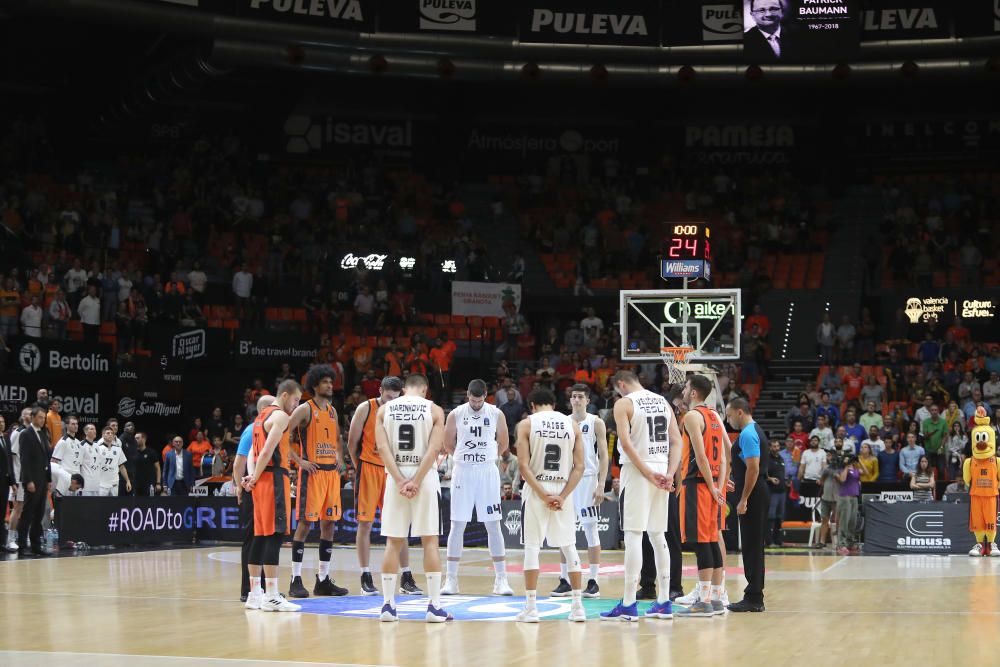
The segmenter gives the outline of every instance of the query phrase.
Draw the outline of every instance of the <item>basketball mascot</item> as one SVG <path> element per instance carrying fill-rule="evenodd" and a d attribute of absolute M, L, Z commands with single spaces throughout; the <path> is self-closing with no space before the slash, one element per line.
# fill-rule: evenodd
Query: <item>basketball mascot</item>
<path fill-rule="evenodd" d="M 963 477 L 970 493 L 970 510 L 969 529 L 976 536 L 977 544 L 969 553 L 970 556 L 985 556 L 1000 557 L 1000 551 L 995 543 L 996 533 L 998 488 L 1000 488 L 1000 476 L 996 453 L 996 437 L 984 408 L 978 406 L 974 419 L 976 425 L 971 432 L 971 442 L 972 456 L 964 461 Z"/>

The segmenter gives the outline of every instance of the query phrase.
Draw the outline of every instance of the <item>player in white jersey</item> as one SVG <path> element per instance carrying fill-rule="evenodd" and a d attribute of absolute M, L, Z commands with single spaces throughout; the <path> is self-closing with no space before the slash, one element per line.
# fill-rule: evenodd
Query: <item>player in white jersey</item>
<path fill-rule="evenodd" d="M 117 496 L 119 492 L 119 473 L 124 477 L 126 484 L 126 491 L 131 492 L 131 482 L 125 467 L 126 457 L 122 448 L 116 444 L 116 438 L 113 427 L 106 426 L 103 431 L 103 441 L 97 445 L 97 455 L 100 460 L 100 490 L 98 496 Z"/>
<path fill-rule="evenodd" d="M 30 408 L 24 408 L 20 415 L 20 421 L 11 432 L 10 439 L 10 448 L 12 460 L 13 473 L 16 486 L 12 492 L 14 501 L 10 516 L 8 536 L 8 543 L 4 549 L 9 553 L 14 553 L 18 551 L 16 527 L 23 509 L 24 495 L 24 485 L 20 483 L 21 467 L 18 441 L 21 432 L 30 426 Z M 6 497 L 2 500 L 6 502 Z"/>
<path fill-rule="evenodd" d="M 642 531 L 647 533 L 654 552 L 658 582 L 657 599 L 645 616 L 652 618 L 672 619 L 672 606 L 669 598 L 670 556 L 664 535 L 668 529 L 668 494 L 673 491 L 674 477 L 681 459 L 681 435 L 671 407 L 664 397 L 644 389 L 633 371 L 619 371 L 611 380 L 621 398 L 613 405 L 622 464 L 620 482 L 621 519 L 625 548 L 625 578 L 623 599 L 613 610 L 601 614 L 602 620 L 619 621 L 636 621 L 639 616 L 636 601 L 636 592 L 642 564 Z"/>
<path fill-rule="evenodd" d="M 102 460 L 100 451 L 101 443 L 96 440 L 96 428 L 94 424 L 86 424 L 83 429 L 84 439 L 80 442 L 81 462 L 81 474 L 84 479 L 83 496 L 100 496 L 100 481 Z"/>
<path fill-rule="evenodd" d="M 74 416 L 69 416 L 66 422 L 66 430 L 63 436 L 56 444 L 51 457 L 51 469 L 53 489 L 64 495 L 69 495 L 72 475 L 81 473 L 82 452 L 80 442 L 77 438 L 79 426 L 78 418 Z"/>
<path fill-rule="evenodd" d="M 443 442 L 444 426 L 443 410 L 425 397 L 428 387 L 427 377 L 413 373 L 406 378 L 403 395 L 379 408 L 376 414 L 375 431 L 377 447 L 387 473 L 382 518 L 381 534 L 388 539 L 383 558 L 382 575 L 384 604 L 381 611 L 381 621 L 398 621 L 395 601 L 399 568 L 399 554 L 410 533 L 421 538 L 424 550 L 424 564 L 430 601 L 424 618 L 429 622 L 444 622 L 453 618 L 440 607 L 441 576 L 438 543 L 441 532 L 440 485 L 435 463 Z"/>
<path fill-rule="evenodd" d="M 569 620 L 579 622 L 587 620 L 582 604 L 582 579 L 579 556 L 576 547 L 575 514 L 572 495 L 584 472 L 584 447 L 580 428 L 572 418 L 555 411 L 555 397 L 550 390 L 537 389 L 527 397 L 532 414 L 517 425 L 517 448 L 520 473 L 524 481 L 522 512 L 522 542 L 524 546 L 524 575 L 526 594 L 525 606 L 515 619 L 520 622 L 536 623 L 540 620 L 536 606 L 540 548 L 546 539 L 550 547 L 559 548 L 567 560 L 572 598 Z"/>
<path fill-rule="evenodd" d="M 505 417 L 500 410 L 486 402 L 487 386 L 483 380 L 475 379 L 470 382 L 467 389 L 467 402 L 450 412 L 446 420 L 444 443 L 445 448 L 453 457 L 455 465 L 451 481 L 451 527 L 447 547 L 447 575 L 442 591 L 445 596 L 459 593 L 458 569 L 463 547 L 465 529 L 475 510 L 477 520 L 484 524 L 488 537 L 488 546 L 495 570 L 493 593 L 497 595 L 514 595 L 506 577 L 505 545 L 500 527 L 501 511 L 501 484 L 498 460 L 509 448 L 509 438 Z"/>
<path fill-rule="evenodd" d="M 583 529 L 587 540 L 589 577 L 582 596 L 586 598 L 597 598 L 601 595 L 598 581 L 601 546 L 598 532 L 599 508 L 604 499 L 604 489 L 608 468 L 608 459 L 606 426 L 603 420 L 587 411 L 590 400 L 590 387 L 585 384 L 572 385 L 570 402 L 572 409 L 571 416 L 580 428 L 584 446 L 584 474 L 573 493 L 573 502 L 577 518 Z M 565 559 L 561 554 L 559 586 L 549 594 L 553 597 L 567 597 L 571 590 L 568 579 L 568 571 Z"/>

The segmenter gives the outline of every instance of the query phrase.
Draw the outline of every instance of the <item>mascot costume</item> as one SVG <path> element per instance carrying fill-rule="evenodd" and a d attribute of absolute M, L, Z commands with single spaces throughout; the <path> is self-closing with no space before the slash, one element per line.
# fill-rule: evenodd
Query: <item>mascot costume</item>
<path fill-rule="evenodd" d="M 990 424 L 990 420 L 983 407 L 978 407 L 974 419 L 976 425 L 970 432 L 972 456 L 964 461 L 963 477 L 970 493 L 970 510 L 969 529 L 975 536 L 978 544 L 969 552 L 969 556 L 985 556 L 1000 557 L 1000 551 L 995 543 L 996 533 L 998 488 L 1000 490 L 1000 472 L 998 468 L 995 433 Z"/>

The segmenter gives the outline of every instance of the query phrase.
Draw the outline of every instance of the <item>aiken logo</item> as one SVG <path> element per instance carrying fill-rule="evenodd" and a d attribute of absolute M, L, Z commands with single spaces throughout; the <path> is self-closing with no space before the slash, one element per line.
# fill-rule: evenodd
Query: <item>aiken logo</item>
<path fill-rule="evenodd" d="M 419 0 L 419 9 L 420 13 L 419 26 L 420 30 L 475 31 L 477 27 L 476 16 L 477 11 L 476 0 Z"/>
<path fill-rule="evenodd" d="M 534 9 L 529 31 L 537 33 L 548 31 L 563 34 L 571 33 L 576 34 L 648 36 L 648 30 L 645 17 L 640 15 L 593 14 L 556 12 L 546 9 Z"/>
<path fill-rule="evenodd" d="M 740 41 L 742 37 L 742 12 L 736 4 L 714 4 L 701 6 L 702 30 L 703 41 Z"/>
<path fill-rule="evenodd" d="M 358 0 L 250 0 L 250 9 L 258 10 L 262 9 L 305 16 L 309 16 L 363 22 L 364 19 L 361 6 Z"/>

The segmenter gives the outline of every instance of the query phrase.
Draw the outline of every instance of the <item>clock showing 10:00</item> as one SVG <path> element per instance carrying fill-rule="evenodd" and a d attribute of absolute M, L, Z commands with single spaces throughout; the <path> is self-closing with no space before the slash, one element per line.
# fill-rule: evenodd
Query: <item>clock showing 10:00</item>
<path fill-rule="evenodd" d="M 707 224 L 697 223 L 671 223 L 671 227 L 664 258 L 668 260 L 700 260 L 706 262 L 711 262 L 710 229 Z"/>

